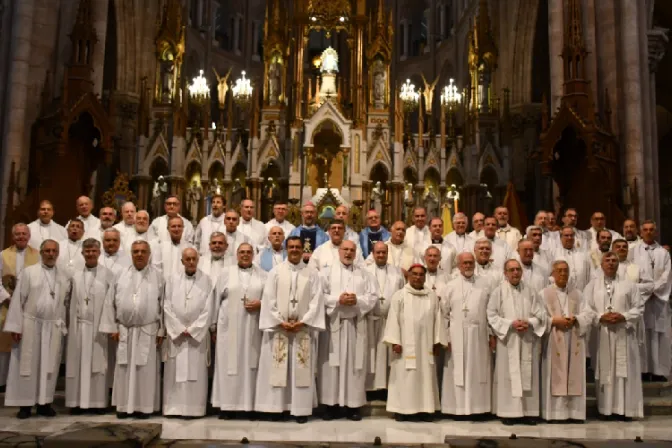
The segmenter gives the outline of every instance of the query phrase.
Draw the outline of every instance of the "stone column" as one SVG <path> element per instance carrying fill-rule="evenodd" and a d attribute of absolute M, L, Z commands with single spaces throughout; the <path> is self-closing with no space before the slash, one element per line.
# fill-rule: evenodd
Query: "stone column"
<path fill-rule="evenodd" d="M 366 214 L 371 208 L 371 194 L 373 186 L 373 181 L 367 180 L 362 182 L 362 190 L 363 208 L 362 212 L 363 216 L 363 219 L 365 219 Z"/>
<path fill-rule="evenodd" d="M 584 41 L 588 54 L 586 57 L 586 76 L 588 80 L 592 82 L 592 86 L 591 93 L 596 104 L 599 104 L 597 98 L 599 97 L 598 92 L 602 89 L 601 85 L 598 81 L 597 56 L 596 26 L 596 2 L 602 8 L 609 8 L 614 10 L 613 3 L 607 2 L 603 0 L 582 0 L 583 4 L 583 21 Z M 603 27 L 604 18 L 600 15 L 600 27 Z"/>
<path fill-rule="evenodd" d="M 7 186 L 11 173 L 12 162 L 17 167 L 21 166 L 22 153 L 25 147 L 25 126 L 29 84 L 29 71 L 35 0 L 23 0 L 15 3 L 11 39 L 13 51 L 9 65 L 10 69 L 6 89 L 7 94 L 5 111 L 12 116 L 4 130 L 2 149 L 2 190 L 0 198 L 0 227 L 4 226 L 7 203 Z M 18 183 L 22 173 L 19 173 Z M 0 235 L 5 234 L 1 230 Z"/>
<path fill-rule="evenodd" d="M 642 61 L 639 50 L 640 29 L 637 17 L 638 3 L 630 0 L 620 0 L 621 25 L 620 36 L 622 63 L 622 84 L 623 100 L 622 107 L 625 123 L 620 137 L 625 147 L 625 158 L 624 162 L 625 172 L 624 182 L 632 186 L 636 177 L 640 185 L 645 182 L 644 164 L 643 157 L 644 152 L 642 126 L 642 109 L 640 65 Z M 645 201 L 640 193 L 639 210 L 639 217 L 645 217 Z"/>
<path fill-rule="evenodd" d="M 95 68 L 92 75 L 94 83 L 94 93 L 102 96 L 104 64 L 105 56 L 105 50 L 108 15 L 108 4 L 109 0 L 96 0 L 93 6 L 92 15 L 93 24 L 98 38 L 93 56 L 92 64 Z"/>
<path fill-rule="evenodd" d="M 560 105 L 560 101 L 563 94 L 564 73 L 561 55 L 562 54 L 564 21 L 563 17 L 563 0 L 549 0 L 549 15 L 548 19 L 549 23 L 549 49 L 551 81 L 550 85 L 551 97 L 549 100 L 550 112 L 550 116 L 553 116 Z"/>
<path fill-rule="evenodd" d="M 137 143 L 137 136 L 139 98 L 137 94 L 125 92 L 114 92 L 112 102 L 115 106 L 111 112 L 110 120 L 116 133 L 116 147 L 119 151 L 120 165 L 120 171 L 129 173 L 135 171 L 136 163 L 135 163 Z"/>
<path fill-rule="evenodd" d="M 255 211 L 255 219 L 261 219 L 261 188 L 262 182 L 257 178 L 248 180 L 251 185 L 251 189 L 250 193 L 252 201 L 256 204 Z"/>
<path fill-rule="evenodd" d="M 653 187 L 654 189 L 653 196 L 654 200 L 653 205 L 653 215 L 649 217 L 653 218 L 656 222 L 660 222 L 660 193 L 658 157 L 659 159 L 658 138 L 656 107 L 656 78 L 655 74 L 658 64 L 665 54 L 667 45 L 669 44 L 668 31 L 659 27 L 655 27 L 647 32 L 647 42 L 648 46 L 647 50 L 649 59 L 648 70 L 647 74 L 649 78 L 649 104 L 650 110 L 648 123 L 649 127 L 648 133 L 652 136 L 651 141 L 651 162 L 654 170 L 651 174 L 655 179 Z"/>
<path fill-rule="evenodd" d="M 152 179 L 150 176 L 138 175 L 134 177 L 137 183 L 137 210 L 149 210 L 150 206 L 148 199 L 151 192 L 152 184 Z"/>

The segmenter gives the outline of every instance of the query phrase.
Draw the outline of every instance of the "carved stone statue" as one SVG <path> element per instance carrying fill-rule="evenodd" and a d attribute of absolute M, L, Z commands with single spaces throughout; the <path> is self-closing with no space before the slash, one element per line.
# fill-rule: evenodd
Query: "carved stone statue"
<path fill-rule="evenodd" d="M 213 70 L 217 79 L 218 100 L 220 108 L 224 108 L 226 99 L 226 95 L 228 91 L 229 87 L 227 83 L 229 77 L 231 73 L 231 69 L 230 68 L 224 77 L 220 77 L 216 69 L 213 66 Z"/>
<path fill-rule="evenodd" d="M 151 209 L 153 217 L 157 217 L 161 215 L 163 210 L 163 204 L 168 191 L 168 186 L 163 176 L 159 176 L 153 187 L 152 198 L 152 204 Z"/>
<path fill-rule="evenodd" d="M 373 105 L 375 109 L 383 109 L 385 106 L 385 98 L 386 78 L 386 74 L 384 64 L 379 60 L 374 63 L 373 68 Z"/>
<path fill-rule="evenodd" d="M 215 178 L 210 186 L 209 191 L 209 196 L 211 197 L 214 195 L 221 195 L 222 193 L 221 186 L 219 180 L 220 179 Z"/>
<path fill-rule="evenodd" d="M 378 215 L 382 217 L 382 201 L 385 193 L 383 189 L 380 181 L 377 181 L 372 191 L 371 196 L 371 203 L 372 207 L 378 214 Z"/>
<path fill-rule="evenodd" d="M 174 80 L 174 64 L 172 60 L 168 60 L 163 62 L 162 63 L 162 84 L 161 99 L 164 103 L 168 103 L 172 101 L 173 96 Z"/>
<path fill-rule="evenodd" d="M 279 198 L 279 190 L 275 181 L 272 177 L 269 177 L 265 186 L 264 193 L 264 198 L 272 204 L 276 202 Z"/>
<path fill-rule="evenodd" d="M 411 221 L 412 212 L 414 207 L 413 184 L 409 182 L 405 185 L 404 192 L 404 214 L 405 218 L 404 220 L 408 225 Z"/>
<path fill-rule="evenodd" d="M 278 104 L 279 102 L 281 91 L 280 87 L 281 83 L 282 73 L 280 64 L 277 61 L 269 65 L 268 77 L 269 95 L 268 94 L 269 105 L 274 106 Z"/>
<path fill-rule="evenodd" d="M 434 186 L 430 185 L 426 194 L 424 198 L 425 207 L 427 211 L 428 217 L 432 218 L 438 216 L 439 204 L 438 198 L 434 190 Z"/>
<path fill-rule="evenodd" d="M 334 74 L 339 72 L 338 65 L 338 53 L 331 47 L 326 48 L 321 56 L 322 61 L 320 69 L 321 73 L 327 73 Z"/>
<path fill-rule="evenodd" d="M 198 220 L 198 214 L 199 204 L 202 197 L 202 189 L 195 180 L 193 181 L 191 187 L 187 191 L 187 206 L 191 218 L 192 224 L 197 224 Z"/>
<path fill-rule="evenodd" d="M 239 206 L 242 200 L 246 199 L 246 194 L 245 189 L 242 184 L 239 178 L 236 178 L 233 186 L 231 200 L 231 206 L 235 208 L 235 207 Z"/>

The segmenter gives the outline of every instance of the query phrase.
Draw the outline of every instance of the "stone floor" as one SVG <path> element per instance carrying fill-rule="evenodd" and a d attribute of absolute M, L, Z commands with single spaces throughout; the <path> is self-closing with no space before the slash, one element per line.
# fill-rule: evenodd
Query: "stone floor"
<path fill-rule="evenodd" d="M 582 425 L 541 424 L 537 426 L 519 426 L 507 427 L 496 421 L 474 423 L 443 420 L 432 423 L 400 423 L 385 417 L 370 417 L 358 422 L 339 420 L 328 422 L 312 418 L 307 424 L 301 425 L 291 422 L 245 421 L 224 421 L 211 417 L 190 421 L 155 417 L 141 423 L 157 423 L 162 425 L 161 440 L 218 440 L 236 442 L 246 438 L 253 444 L 268 442 L 283 442 L 291 444 L 310 443 L 373 443 L 376 437 L 380 437 L 382 444 L 440 444 L 447 438 L 507 438 L 513 434 L 520 438 L 600 440 L 635 440 L 638 436 L 645 441 L 672 441 L 672 416 L 652 416 L 640 421 L 628 423 L 605 422 L 592 420 Z M 37 435 L 48 435 L 61 431 L 77 422 L 109 422 L 120 423 L 113 414 L 98 416 L 70 416 L 61 408 L 58 416 L 50 419 L 37 417 L 22 421 L 15 418 L 16 408 L 0 408 L 0 432 Z"/>

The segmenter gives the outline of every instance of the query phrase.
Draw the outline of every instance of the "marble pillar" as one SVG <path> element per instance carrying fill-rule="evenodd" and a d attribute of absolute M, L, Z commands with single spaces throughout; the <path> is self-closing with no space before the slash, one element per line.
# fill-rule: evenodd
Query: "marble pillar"
<path fill-rule="evenodd" d="M 2 191 L 0 195 L 0 226 L 4 225 L 7 203 L 7 185 L 9 181 L 12 162 L 17 167 L 21 166 L 22 154 L 25 146 L 26 116 L 30 75 L 29 77 L 31 46 L 31 40 L 33 33 L 33 19 L 35 8 L 35 0 L 23 0 L 15 4 L 11 37 L 13 49 L 9 63 L 10 68 L 7 87 L 6 110 L 11 112 L 11 119 L 4 130 L 1 161 Z M 5 232 L 0 232 L 1 236 Z"/>
<path fill-rule="evenodd" d="M 549 98 L 550 116 L 554 116 L 556 111 L 559 107 L 561 98 L 563 94 L 564 75 L 562 55 L 564 21 L 563 16 L 563 0 L 549 0 L 549 19 L 549 45 L 550 71 L 551 77 L 550 84 L 551 98 Z"/>
<path fill-rule="evenodd" d="M 596 30 L 597 26 L 596 15 L 596 3 L 602 7 L 608 7 L 613 9 L 613 4 L 603 0 L 582 0 L 583 4 L 583 19 L 584 43 L 588 52 L 586 59 L 586 78 L 593 83 L 593 87 L 591 91 L 595 104 L 599 104 L 597 100 L 598 97 L 597 92 L 601 90 L 598 80 L 597 59 L 597 51 Z M 600 25 L 603 19 L 600 15 Z"/>
<path fill-rule="evenodd" d="M 644 159 L 644 151 L 642 127 L 642 107 L 641 86 L 642 82 L 640 70 L 640 65 L 643 61 L 639 50 L 640 28 L 637 20 L 639 4 L 630 0 L 620 0 L 621 25 L 620 40 L 620 53 L 622 57 L 621 71 L 622 85 L 624 126 L 620 137 L 625 149 L 625 157 L 624 164 L 625 172 L 624 183 L 632 186 L 636 177 L 640 185 L 645 184 Z M 643 197 L 643 193 L 640 193 L 639 210 L 639 217 L 646 217 L 645 207 L 646 203 Z M 640 192 L 647 189 L 640 186 Z"/>

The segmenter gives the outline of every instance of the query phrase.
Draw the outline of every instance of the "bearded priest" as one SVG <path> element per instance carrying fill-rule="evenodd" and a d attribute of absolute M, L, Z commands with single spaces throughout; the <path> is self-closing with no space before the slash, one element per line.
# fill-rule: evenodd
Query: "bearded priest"
<path fill-rule="evenodd" d="M 387 406 L 387 412 L 395 412 L 397 421 L 417 419 L 424 421 L 432 421 L 434 412 L 441 409 L 435 363 L 441 344 L 445 344 L 445 336 L 439 301 L 435 293 L 425 286 L 426 268 L 418 263 L 409 267 L 408 276 L 409 283 L 392 296 L 388 319 L 385 329 L 384 342 L 392 347 L 393 354 L 391 364 Z"/>
<path fill-rule="evenodd" d="M 315 391 L 315 374 L 318 332 L 325 330 L 325 313 L 320 281 L 316 270 L 302 262 L 303 252 L 303 245 L 299 236 L 288 237 L 286 242 L 287 260 L 275 266 L 269 274 L 264 289 L 259 326 L 263 333 L 255 401 L 255 411 L 275 414 L 274 418 L 278 420 L 283 412 L 288 411 L 300 423 L 306 423 L 313 410 Z"/>

